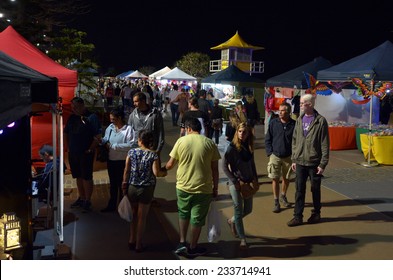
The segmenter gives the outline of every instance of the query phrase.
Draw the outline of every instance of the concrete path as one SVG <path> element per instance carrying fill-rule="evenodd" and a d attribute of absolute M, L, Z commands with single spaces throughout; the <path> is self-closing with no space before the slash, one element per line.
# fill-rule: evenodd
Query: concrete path
<path fill-rule="evenodd" d="M 200 243 L 208 249 L 208 254 L 197 259 L 261 259 L 336 260 L 346 259 L 361 260 L 393 260 L 393 166 L 382 166 L 367 168 L 360 165 L 365 159 L 358 150 L 333 151 L 322 184 L 322 223 L 311 225 L 306 224 L 291 229 L 285 223 L 292 218 L 293 208 L 285 209 L 279 214 L 272 213 L 273 201 L 270 181 L 266 176 L 267 159 L 264 148 L 264 128 L 261 124 L 255 128 L 257 133 L 256 146 L 256 161 L 261 187 L 254 199 L 253 212 L 244 219 L 249 249 L 239 250 L 239 241 L 232 236 L 225 220 L 233 214 L 232 203 L 226 185 L 227 179 L 220 168 L 219 197 L 218 201 L 221 217 L 221 236 L 219 241 L 211 243 L 207 241 L 206 227 L 202 231 Z M 180 258 L 172 252 L 179 240 L 178 233 L 175 182 L 176 170 L 171 170 L 166 178 L 158 178 L 155 195 L 160 205 L 151 208 L 146 229 L 146 251 L 138 254 L 127 249 L 128 234 L 128 224 L 119 217 L 117 213 L 101 213 L 99 210 L 105 207 L 109 195 L 107 172 L 102 164 L 97 164 L 94 176 L 96 188 L 93 197 L 93 211 L 84 214 L 79 210 L 70 209 L 69 205 L 78 197 L 75 183 L 70 176 L 66 175 L 65 188 L 72 191 L 65 199 L 65 210 L 64 243 L 70 247 L 73 259 L 89 260 L 110 259 L 170 260 Z M 179 127 L 171 127 L 170 116 L 165 115 L 166 143 L 162 155 L 162 163 L 166 162 L 172 146 L 179 134 Z M 37 233 L 35 245 L 47 245 L 53 243 L 53 230 L 45 230 Z M 306 200 L 305 221 L 311 213 L 311 193 L 308 186 Z M 227 144 L 225 139 L 221 137 L 219 146 L 220 154 L 224 154 Z M 290 183 L 288 198 L 292 203 L 294 199 L 294 183 Z"/>

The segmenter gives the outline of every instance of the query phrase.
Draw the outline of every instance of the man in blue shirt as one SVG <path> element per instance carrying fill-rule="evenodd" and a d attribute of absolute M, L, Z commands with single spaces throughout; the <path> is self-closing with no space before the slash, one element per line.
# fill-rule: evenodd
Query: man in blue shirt
<path fill-rule="evenodd" d="M 290 117 L 291 111 L 291 105 L 284 103 L 279 106 L 279 117 L 271 120 L 265 137 L 265 147 L 266 153 L 269 158 L 267 169 L 268 173 L 268 177 L 272 179 L 272 188 L 274 199 L 273 213 L 278 213 L 281 211 L 280 202 L 286 207 L 290 207 L 291 205 L 288 201 L 286 195 L 289 184 L 289 173 L 291 169 L 292 159 L 291 161 L 292 145 L 292 137 L 295 125 L 295 121 Z M 279 181 L 281 176 L 282 178 L 281 194 L 279 190 Z"/>

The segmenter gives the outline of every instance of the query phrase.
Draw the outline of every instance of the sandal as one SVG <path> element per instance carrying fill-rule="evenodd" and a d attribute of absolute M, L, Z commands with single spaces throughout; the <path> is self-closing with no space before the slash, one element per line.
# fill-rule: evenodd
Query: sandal
<path fill-rule="evenodd" d="M 233 223 L 231 219 L 228 219 L 227 222 L 234 237 L 237 238 L 238 238 L 238 234 L 237 233 L 235 224 Z"/>
<path fill-rule="evenodd" d="M 241 249 L 245 250 L 243 249 L 248 249 L 248 247 L 247 243 L 245 239 L 241 239 L 239 248 Z"/>

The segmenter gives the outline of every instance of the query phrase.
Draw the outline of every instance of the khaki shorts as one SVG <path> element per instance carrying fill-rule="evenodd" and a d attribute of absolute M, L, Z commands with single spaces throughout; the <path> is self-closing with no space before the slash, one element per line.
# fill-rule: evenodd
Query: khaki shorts
<path fill-rule="evenodd" d="M 267 167 L 268 177 L 272 179 L 278 179 L 283 176 L 287 179 L 289 179 L 290 172 L 292 161 L 291 162 L 291 157 L 280 158 L 274 155 L 274 154 L 270 154 L 269 161 Z"/>

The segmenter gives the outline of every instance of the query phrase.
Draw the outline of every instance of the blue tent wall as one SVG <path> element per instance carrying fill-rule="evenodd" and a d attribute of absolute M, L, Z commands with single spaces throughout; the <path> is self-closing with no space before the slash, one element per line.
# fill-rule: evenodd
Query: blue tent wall
<path fill-rule="evenodd" d="M 332 63 L 326 59 L 322 57 L 317 57 L 312 61 L 281 74 L 270 78 L 266 82 L 266 86 L 271 87 L 269 86 L 277 87 L 294 88 L 295 86 L 299 89 L 304 89 L 308 88 L 308 86 L 303 73 L 304 72 L 311 74 L 316 77 L 317 71 L 331 67 Z"/>
<path fill-rule="evenodd" d="M 320 81 L 347 81 L 352 78 L 371 79 L 375 75 L 374 79 L 377 81 L 393 81 L 393 44 L 389 41 L 385 41 L 384 43 L 373 49 L 363 54 L 326 69 L 318 71 L 317 78 Z"/>

